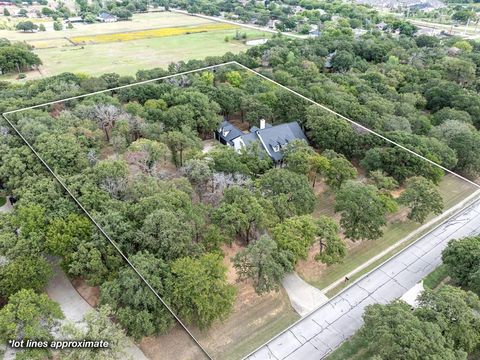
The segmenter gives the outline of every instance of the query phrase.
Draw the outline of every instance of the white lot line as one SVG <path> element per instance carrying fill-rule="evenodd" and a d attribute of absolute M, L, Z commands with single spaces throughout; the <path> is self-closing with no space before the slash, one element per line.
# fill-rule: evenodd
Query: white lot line
<path fill-rule="evenodd" d="M 217 22 L 225 23 L 256 30 L 277 34 L 279 33 L 283 35 L 299 39 L 305 39 L 309 37 L 306 35 L 301 35 L 285 32 L 283 32 L 264 27 L 241 23 L 224 19 L 222 18 L 211 16 L 195 13 L 189 13 L 188 11 L 176 9 L 170 9 L 171 12 L 191 16 L 197 17 Z"/>
<path fill-rule="evenodd" d="M 68 101 L 122 89 L 167 79 L 206 70 L 211 70 L 221 66 L 232 65 L 238 66 L 266 80 L 275 84 L 285 90 L 292 93 L 305 100 L 351 123 L 420 158 L 480 188 L 480 185 L 461 176 L 430 160 L 370 129 L 338 113 L 271 79 L 235 61 L 231 61 L 222 64 L 214 65 L 156 78 L 125 85 L 68 98 L 31 106 L 2 113 L 2 116 L 17 134 L 25 143 L 35 155 L 86 215 L 99 230 L 106 239 L 111 243 L 121 256 L 174 317 L 196 344 L 209 359 L 213 359 L 170 307 L 129 260 L 116 244 L 96 221 L 67 187 L 62 180 L 49 166 L 20 132 L 12 122 L 8 119 L 7 115 L 27 110 L 34 109 Z"/>
<path fill-rule="evenodd" d="M 330 113 L 335 115 L 352 124 L 379 137 L 388 142 L 399 147 L 404 150 L 438 167 L 447 172 L 452 174 L 473 185 L 480 188 L 480 185 L 450 170 L 433 161 L 428 159 L 421 155 L 390 139 L 352 120 L 329 108 L 287 87 L 248 67 L 237 62 L 234 63 L 246 70 L 251 72 L 264 79 L 275 84 L 285 90 L 301 98 L 306 101 L 315 105 Z"/>

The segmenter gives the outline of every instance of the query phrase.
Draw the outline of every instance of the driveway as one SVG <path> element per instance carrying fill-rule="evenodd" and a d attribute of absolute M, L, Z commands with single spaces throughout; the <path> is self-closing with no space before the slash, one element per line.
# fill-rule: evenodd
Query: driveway
<path fill-rule="evenodd" d="M 293 272 L 285 276 L 282 282 L 282 284 L 288 295 L 292 306 L 299 315 L 304 316 L 328 301 L 327 296 L 322 293 L 319 289 L 309 284 L 299 277 L 297 273 Z"/>
<path fill-rule="evenodd" d="M 48 296 L 53 300 L 59 303 L 62 310 L 65 316 L 65 321 L 71 321 L 76 323 L 77 325 L 82 326 L 84 317 L 86 313 L 93 309 L 79 294 L 73 286 L 70 281 L 58 265 L 59 264 L 54 264 L 54 276 L 49 283 L 46 289 Z M 127 344 L 126 352 L 133 360 L 148 360 L 141 350 L 127 337 Z"/>
<path fill-rule="evenodd" d="M 477 200 L 403 250 L 357 281 L 316 310 L 301 319 L 248 356 L 247 360 L 284 360 L 321 359 L 334 350 L 345 340 L 355 333 L 363 324 L 362 315 L 366 306 L 376 303 L 385 304 L 400 297 L 425 277 L 429 273 L 441 264 L 441 252 L 446 246 L 449 240 L 480 234 L 480 200 Z"/>
<path fill-rule="evenodd" d="M 0 208 L 0 213 L 7 213 L 12 211 L 13 209 L 13 207 L 10 201 L 10 197 L 8 195 L 6 198 L 6 203 L 1 207 Z"/>

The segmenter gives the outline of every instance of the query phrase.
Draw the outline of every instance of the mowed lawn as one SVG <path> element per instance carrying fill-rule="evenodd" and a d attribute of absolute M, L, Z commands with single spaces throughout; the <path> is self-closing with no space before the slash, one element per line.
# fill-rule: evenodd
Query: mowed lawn
<path fill-rule="evenodd" d="M 383 236 L 377 240 L 365 241 L 350 250 L 342 263 L 333 265 L 322 270 L 321 275 L 317 278 L 309 278 L 300 273 L 303 278 L 315 287 L 322 289 L 344 276 L 376 255 L 394 244 L 421 226 L 421 224 L 408 220 L 403 222 L 395 222 L 390 224 L 385 228 Z M 477 190 L 476 187 L 452 175 L 446 175 L 439 185 L 439 190 L 444 200 L 445 205 L 444 210 L 447 210 Z M 334 213 L 332 201 L 326 201 L 325 197 L 318 200 L 316 214 L 321 214 L 330 215 Z M 365 269 L 355 276 L 350 278 L 350 282 L 377 265 L 382 261 L 399 251 L 403 247 L 399 247 L 375 263 Z M 331 296 L 342 289 L 346 284 L 342 284 L 327 294 Z M 423 234 L 416 236 L 409 241 L 413 241 Z M 430 216 L 426 221 L 432 220 L 433 216 Z M 406 246 L 409 242 L 403 244 Z"/>
<path fill-rule="evenodd" d="M 104 73 L 113 72 L 123 75 L 134 75 L 138 70 L 159 67 L 165 67 L 172 62 L 194 59 L 203 59 L 209 56 L 220 56 L 228 52 L 237 53 L 246 50 L 249 46 L 240 41 L 233 41 L 225 42 L 225 36 L 233 38 L 237 29 L 173 36 L 121 42 L 116 42 L 77 46 L 60 47 L 48 49 L 39 49 L 35 51 L 44 63 L 39 72 L 31 72 L 27 73 L 27 79 L 49 76 L 65 72 L 82 73 L 98 76 Z M 240 29 L 241 33 L 247 33 L 247 39 L 256 39 L 268 37 L 272 35 L 260 31 Z"/>

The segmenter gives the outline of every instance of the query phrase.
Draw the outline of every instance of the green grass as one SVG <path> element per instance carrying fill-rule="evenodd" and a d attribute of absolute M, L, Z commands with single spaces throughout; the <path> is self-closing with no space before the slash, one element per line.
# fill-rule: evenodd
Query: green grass
<path fill-rule="evenodd" d="M 438 287 L 448 276 L 448 274 L 446 266 L 442 264 L 437 268 L 426 276 L 423 283 L 425 288 L 434 289 Z"/>
<path fill-rule="evenodd" d="M 204 33 L 145 39 L 133 41 L 76 46 L 60 47 L 45 49 L 39 49 L 35 51 L 39 56 L 44 64 L 41 69 L 41 74 L 37 72 L 27 72 L 27 78 L 31 79 L 36 77 L 49 76 L 65 72 L 84 73 L 97 76 L 104 73 L 113 72 L 123 75 L 134 75 L 138 70 L 159 67 L 165 67 L 172 62 L 176 62 L 181 60 L 200 59 L 210 56 L 221 56 L 228 52 L 237 53 L 245 50 L 250 47 L 239 41 L 224 42 L 226 36 L 232 38 L 237 30 L 214 31 Z M 239 29 L 241 33 L 246 33 L 248 40 L 268 37 L 272 34 L 254 30 Z M 0 77 L 6 79 L 13 79 L 15 75 Z"/>
<path fill-rule="evenodd" d="M 393 245 L 422 225 L 411 221 L 406 221 L 401 223 L 391 223 L 385 228 L 383 236 L 376 240 L 363 242 L 362 244 L 350 250 L 342 263 L 330 266 L 324 270 L 319 278 L 305 278 L 306 281 L 318 288 L 322 289 L 337 280 L 341 278 L 373 257 L 384 250 Z M 451 175 L 448 175 L 444 177 L 439 186 L 439 190 L 443 197 L 446 210 L 462 200 L 475 191 L 476 187 Z M 424 231 L 390 252 L 350 278 L 350 283 L 393 255 L 428 231 Z M 319 200 L 315 214 L 324 214 L 328 215 L 333 212 L 332 200 L 326 201 Z M 326 294 L 332 296 L 349 284 L 343 283 Z M 426 221 L 431 220 L 432 216 Z"/>
<path fill-rule="evenodd" d="M 263 327 L 252 332 L 248 338 L 238 342 L 236 342 L 230 346 L 227 353 L 225 353 L 222 359 L 229 360 L 235 360 L 240 359 L 272 338 L 281 332 L 300 318 L 297 314 L 293 312 L 283 312 L 276 317 L 274 321 L 267 323 Z"/>
<path fill-rule="evenodd" d="M 0 196 L 0 206 L 1 208 L 4 204 L 5 206 L 6 200 L 7 199 L 3 196 Z"/>
<path fill-rule="evenodd" d="M 348 340 L 343 342 L 342 345 L 326 358 L 329 360 L 367 360 L 372 358 L 362 350 L 365 348 L 365 344 L 363 344 L 358 336 L 355 334 Z"/>

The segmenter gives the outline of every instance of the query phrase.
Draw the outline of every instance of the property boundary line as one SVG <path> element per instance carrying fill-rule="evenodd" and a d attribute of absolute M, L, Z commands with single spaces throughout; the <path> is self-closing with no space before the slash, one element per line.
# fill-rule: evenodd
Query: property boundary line
<path fill-rule="evenodd" d="M 360 128 L 381 138 L 389 143 L 397 146 L 406 151 L 479 188 L 480 185 L 448 169 L 433 161 L 378 133 L 352 120 L 329 108 L 299 93 L 236 61 L 230 61 L 224 63 L 213 65 L 155 78 L 89 93 L 43 103 L 9 111 L 3 112 L 2 116 L 12 128 L 53 176 L 61 186 L 98 229 L 107 240 L 111 243 L 121 256 L 147 286 L 167 309 L 205 355 L 211 360 L 214 360 L 207 351 L 200 343 L 181 320 L 144 277 L 136 268 L 118 246 L 103 229 L 100 225 L 73 194 L 63 182 L 61 178 L 54 172 L 12 122 L 8 119 L 7 115 L 69 101 L 114 91 L 136 86 L 160 81 L 180 76 L 217 68 L 229 65 L 235 65 L 264 79 L 316 106 Z M 302 318 L 247 355 L 246 358 L 271 341 L 287 331 L 305 317 Z M 321 306 L 310 312 L 307 316 L 320 308 Z M 385 261 L 387 261 L 396 256 L 395 255 Z M 349 288 L 349 286 L 340 293 Z"/>

